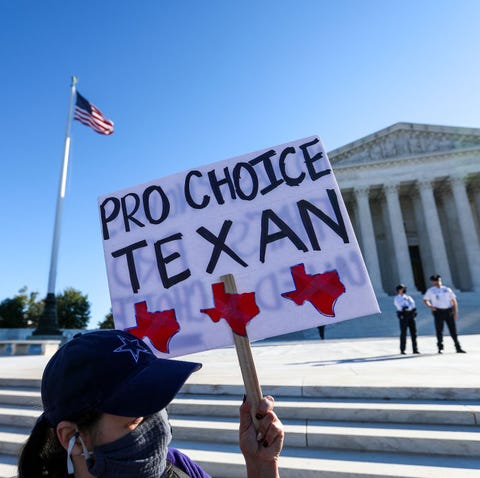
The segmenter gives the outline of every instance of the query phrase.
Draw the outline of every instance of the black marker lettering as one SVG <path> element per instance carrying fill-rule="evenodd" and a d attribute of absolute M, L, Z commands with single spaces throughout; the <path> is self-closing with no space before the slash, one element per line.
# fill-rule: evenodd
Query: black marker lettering
<path fill-rule="evenodd" d="M 204 227 L 198 228 L 196 232 L 206 240 L 213 244 L 214 247 L 207 267 L 206 272 L 210 274 L 214 271 L 220 255 L 222 251 L 226 253 L 238 263 L 244 267 L 248 267 L 248 264 L 243 261 L 232 249 L 225 244 L 225 240 L 232 225 L 232 221 L 224 221 L 218 237 Z"/>
<path fill-rule="evenodd" d="M 337 222 L 336 222 L 325 213 L 309 202 L 305 200 L 301 200 L 297 202 L 297 205 L 303 225 L 310 240 L 313 250 L 319 250 L 321 249 L 317 239 L 311 218 L 310 213 L 317 217 L 334 231 L 337 235 L 341 237 L 344 243 L 349 243 L 349 239 L 341 213 L 336 195 L 335 190 L 331 189 L 327 191 Z"/>
<path fill-rule="evenodd" d="M 151 224 L 159 224 L 165 220 L 168 216 L 170 211 L 170 203 L 167 196 L 161 187 L 153 185 L 145 189 L 143 196 L 143 204 L 145 215 Z M 152 216 L 150 204 L 150 197 L 155 191 L 159 194 L 162 206 L 162 212 L 159 218 L 156 219 Z"/>
<path fill-rule="evenodd" d="M 314 181 L 326 175 L 331 173 L 331 169 L 327 169 L 320 171 L 316 171 L 313 163 L 323 158 L 323 152 L 321 151 L 312 157 L 310 156 L 310 152 L 308 151 L 308 147 L 312 146 L 318 143 L 320 139 L 316 138 L 312 141 L 304 144 L 300 146 L 303 152 L 304 157 L 308 172 L 309 172 L 310 178 Z"/>
<path fill-rule="evenodd" d="M 208 175 L 210 182 L 211 188 L 219 205 L 224 204 L 224 201 L 220 186 L 227 184 L 229 189 L 230 193 L 232 199 L 236 199 L 234 187 L 230 173 L 228 167 L 226 167 L 223 169 L 225 177 L 222 179 L 217 178 L 215 170 L 208 171 Z"/>
<path fill-rule="evenodd" d="M 302 250 L 303 252 L 307 252 L 308 248 L 289 226 L 271 210 L 269 209 L 263 211 L 261 221 L 260 255 L 260 260 L 263 264 L 265 261 L 266 246 L 271 243 L 281 239 L 288 238 L 295 246 L 298 250 Z M 280 231 L 269 235 L 269 221 L 273 222 L 280 230 Z"/>
<path fill-rule="evenodd" d="M 138 277 L 136 271 L 135 263 L 133 253 L 134 250 L 147 246 L 147 241 L 143 240 L 126 247 L 113 252 L 111 254 L 115 259 L 121 256 L 126 255 L 129 274 L 131 286 L 134 293 L 137 293 L 140 287 Z"/>
<path fill-rule="evenodd" d="M 192 170 L 186 175 L 184 187 L 184 192 L 185 198 L 190 207 L 197 209 L 203 209 L 209 204 L 210 200 L 210 196 L 204 195 L 200 203 L 196 203 L 193 198 L 191 194 L 190 185 L 190 181 L 193 176 L 202 177 L 202 173 L 196 170 Z"/>
<path fill-rule="evenodd" d="M 275 171 L 272 164 L 271 158 L 277 153 L 272 149 L 253 159 L 248 162 L 253 166 L 257 165 L 258 163 L 262 162 L 264 169 L 267 174 L 270 184 L 261 190 L 260 192 L 263 196 L 277 187 L 284 182 L 284 180 L 276 177 Z"/>
<path fill-rule="evenodd" d="M 140 227 L 144 227 L 145 225 L 137 219 L 132 216 L 138 211 L 140 204 L 140 200 L 137 194 L 133 193 L 129 193 L 121 198 L 122 214 L 123 214 L 125 231 L 128 232 L 130 231 L 130 221 L 136 224 Z M 128 211 L 126 199 L 127 197 L 131 197 L 134 201 L 134 205 L 131 211 Z"/>
<path fill-rule="evenodd" d="M 236 192 L 239 198 L 243 200 L 253 200 L 256 196 L 258 192 L 259 183 L 258 178 L 254 169 L 249 163 L 239 163 L 234 166 L 233 172 L 233 178 Z M 251 181 L 251 192 L 248 194 L 243 191 L 240 186 L 241 174 L 242 169 L 244 169 L 250 177 Z"/>
<path fill-rule="evenodd" d="M 173 276 L 168 276 L 166 265 L 181 256 L 178 252 L 174 252 L 168 256 L 164 256 L 161 248 L 164 243 L 182 239 L 182 233 L 178 233 L 157 241 L 154 244 L 154 245 L 158 269 L 163 286 L 167 289 L 191 276 L 191 271 L 187 269 Z"/>
<path fill-rule="evenodd" d="M 289 177 L 287 173 L 285 164 L 286 158 L 288 154 L 295 154 L 295 149 L 292 147 L 286 147 L 280 155 L 279 164 L 282 175 L 285 181 L 288 186 L 298 186 L 304 179 L 306 175 L 304 171 L 296 178 Z"/>
<path fill-rule="evenodd" d="M 109 237 L 109 233 L 107 223 L 112 221 L 118 216 L 120 209 L 120 202 L 117 198 L 113 197 L 108 197 L 110 198 L 106 198 L 100 206 L 100 210 L 102 227 L 103 239 L 108 241 Z M 106 206 L 109 202 L 113 203 L 113 207 L 111 212 L 107 218 L 106 213 Z"/>

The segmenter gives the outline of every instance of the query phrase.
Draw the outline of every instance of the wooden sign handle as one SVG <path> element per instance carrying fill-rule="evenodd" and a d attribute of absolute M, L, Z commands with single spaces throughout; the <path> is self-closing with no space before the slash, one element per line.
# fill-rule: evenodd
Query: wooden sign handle
<path fill-rule="evenodd" d="M 248 336 L 242 336 L 232 331 L 236 350 L 246 392 L 248 399 L 251 404 L 251 411 L 252 419 L 256 428 L 258 428 L 258 421 L 255 416 L 260 401 L 263 396 L 258 379 Z M 225 293 L 235 294 L 237 293 L 237 289 L 234 277 L 232 274 L 228 274 L 220 277 L 225 285 Z"/>

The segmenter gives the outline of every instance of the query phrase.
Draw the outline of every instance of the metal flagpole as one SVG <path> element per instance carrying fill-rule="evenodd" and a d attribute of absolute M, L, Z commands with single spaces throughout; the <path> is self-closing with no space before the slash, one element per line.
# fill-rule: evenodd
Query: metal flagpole
<path fill-rule="evenodd" d="M 76 91 L 77 78 L 73 75 L 71 86 L 71 93 L 68 114 L 65 138 L 64 154 L 59 184 L 59 189 L 57 198 L 54 231 L 51 254 L 47 294 L 45 301 L 44 310 L 37 328 L 32 335 L 37 336 L 58 336 L 63 334 L 58 328 L 58 323 L 55 292 L 59 243 L 63 205 L 65 195 L 70 147 L 70 132 L 73 113 L 73 107 Z"/>

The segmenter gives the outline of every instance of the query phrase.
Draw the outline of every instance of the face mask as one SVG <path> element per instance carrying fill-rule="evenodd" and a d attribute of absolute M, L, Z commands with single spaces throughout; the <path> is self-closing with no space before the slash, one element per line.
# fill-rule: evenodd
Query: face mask
<path fill-rule="evenodd" d="M 93 457 L 87 459 L 88 470 L 93 475 L 99 478 L 157 478 L 162 475 L 166 467 L 167 447 L 171 440 L 171 433 L 167 412 L 163 410 L 145 419 L 131 432 L 117 440 L 94 448 Z"/>

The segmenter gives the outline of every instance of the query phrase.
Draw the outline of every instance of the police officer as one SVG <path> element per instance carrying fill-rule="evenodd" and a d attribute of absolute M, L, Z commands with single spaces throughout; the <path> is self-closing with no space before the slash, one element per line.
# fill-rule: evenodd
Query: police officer
<path fill-rule="evenodd" d="M 402 355 L 405 355 L 407 327 L 409 330 L 412 343 L 413 353 L 415 354 L 419 354 L 417 343 L 416 323 L 415 318 L 417 314 L 415 303 L 412 297 L 406 294 L 407 289 L 405 285 L 399 284 L 396 288 L 397 295 L 394 299 L 394 304 L 397 310 L 397 316 L 399 320 L 400 330 L 400 350 Z"/>
<path fill-rule="evenodd" d="M 449 287 L 442 285 L 441 275 L 435 274 L 429 277 L 433 285 L 426 292 L 423 299 L 426 306 L 430 308 L 434 317 L 437 340 L 438 353 L 442 354 L 443 346 L 443 332 L 444 322 L 446 322 L 451 336 L 454 342 L 457 353 L 466 353 L 461 347 L 458 340 L 455 321 L 458 315 L 458 306 L 455 294 Z"/>

